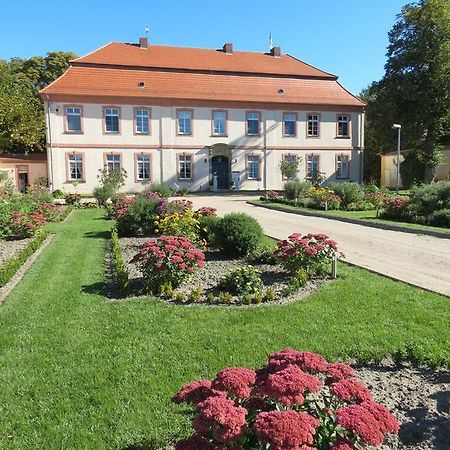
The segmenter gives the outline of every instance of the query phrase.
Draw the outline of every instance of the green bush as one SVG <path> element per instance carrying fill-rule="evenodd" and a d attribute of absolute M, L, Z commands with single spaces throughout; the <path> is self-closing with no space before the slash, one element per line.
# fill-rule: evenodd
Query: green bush
<path fill-rule="evenodd" d="M 208 246 L 213 246 L 215 243 L 215 236 L 216 228 L 220 218 L 216 216 L 200 216 L 199 221 L 200 227 L 199 236 L 201 240 L 206 242 Z"/>
<path fill-rule="evenodd" d="M 127 268 L 122 255 L 118 233 L 116 227 L 111 228 L 111 244 L 112 264 L 114 276 L 119 292 L 122 297 L 126 297 L 128 293 L 129 283 L 129 277 Z"/>
<path fill-rule="evenodd" d="M 311 183 L 305 181 L 301 181 L 297 179 L 289 180 L 285 182 L 283 187 L 285 195 L 288 200 L 292 200 L 296 201 L 300 198 L 305 197 L 308 192 L 312 187 Z"/>
<path fill-rule="evenodd" d="M 219 220 L 216 227 L 216 237 L 218 246 L 222 249 L 225 254 L 234 257 L 239 257 L 246 256 L 257 249 L 263 238 L 263 229 L 256 219 L 244 213 L 229 213 Z"/>
<path fill-rule="evenodd" d="M 65 194 L 62 190 L 57 189 L 52 192 L 52 194 L 53 198 L 58 199 L 64 199 L 66 195 Z"/>
<path fill-rule="evenodd" d="M 151 200 L 142 195 L 138 195 L 134 199 L 130 207 L 121 215 L 117 217 L 117 229 L 120 236 L 133 236 L 141 234 L 146 235 L 153 234 L 157 217 L 157 207 L 159 203 L 159 200 Z"/>
<path fill-rule="evenodd" d="M 257 292 L 261 292 L 263 288 L 263 284 L 260 273 L 255 267 L 248 265 L 239 267 L 222 277 L 219 284 L 219 288 L 223 291 L 238 295 L 252 294 Z"/>
<path fill-rule="evenodd" d="M 446 208 L 433 212 L 430 219 L 430 224 L 434 226 L 450 228 L 450 208 Z"/>
<path fill-rule="evenodd" d="M 431 216 L 436 211 L 443 209 L 450 209 L 450 181 L 439 181 L 425 184 L 413 188 L 410 198 L 410 204 L 417 214 L 427 217 Z"/>
<path fill-rule="evenodd" d="M 362 186 L 358 183 L 354 182 L 344 182 L 340 183 L 333 183 L 328 186 L 334 193 L 340 197 L 342 202 L 341 205 L 342 208 L 347 209 L 347 206 L 352 203 L 356 203 L 362 201 L 364 198 L 364 190 Z"/>
<path fill-rule="evenodd" d="M 150 188 L 150 191 L 158 193 L 161 197 L 163 197 L 167 198 L 173 195 L 173 190 L 168 183 L 153 183 Z"/>

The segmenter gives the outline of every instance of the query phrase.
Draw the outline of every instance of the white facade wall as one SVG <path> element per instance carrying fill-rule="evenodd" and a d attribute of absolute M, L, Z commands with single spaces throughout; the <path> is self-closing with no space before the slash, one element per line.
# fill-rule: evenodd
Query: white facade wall
<path fill-rule="evenodd" d="M 175 183 L 193 190 L 206 190 L 211 188 L 210 146 L 218 143 L 230 145 L 231 171 L 240 171 L 240 190 L 282 189 L 283 182 L 279 167 L 283 155 L 293 154 L 302 156 L 299 178 L 304 178 L 306 173 L 306 154 L 319 155 L 320 161 L 319 171 L 326 173 L 327 182 L 335 180 L 336 154 L 350 155 L 350 181 L 361 181 L 361 165 L 363 142 L 363 113 L 346 113 L 342 111 L 287 111 L 297 113 L 297 137 L 283 137 L 283 111 L 259 110 L 261 119 L 261 136 L 246 136 L 246 112 L 252 109 L 192 107 L 192 136 L 177 136 L 177 109 L 187 109 L 167 106 L 142 106 L 151 110 L 150 135 L 138 135 L 134 133 L 134 109 L 141 105 L 93 104 L 76 105 L 82 107 L 82 133 L 65 133 L 65 108 L 68 104 L 53 102 L 46 103 L 47 117 L 47 132 L 50 180 L 54 189 L 61 189 L 67 192 L 90 193 L 98 183 L 97 177 L 99 169 L 103 168 L 105 155 L 109 153 L 121 154 L 122 165 L 128 173 L 126 184 L 122 189 L 127 192 L 142 191 L 147 186 L 135 181 L 135 155 L 142 152 L 152 154 L 152 181 Z M 120 107 L 120 134 L 104 134 L 103 111 L 104 106 Z M 76 183 L 68 181 L 67 155 L 74 152 L 83 156 L 84 181 Z M 177 154 L 193 154 L 193 180 L 189 182 L 178 181 Z M 212 112 L 215 108 L 227 111 L 227 136 L 212 136 Z M 246 155 L 259 155 L 261 180 L 246 180 Z M 320 117 L 320 137 L 307 137 L 307 112 L 319 113 Z M 337 114 L 347 114 L 351 117 L 350 134 L 348 138 L 337 138 Z"/>

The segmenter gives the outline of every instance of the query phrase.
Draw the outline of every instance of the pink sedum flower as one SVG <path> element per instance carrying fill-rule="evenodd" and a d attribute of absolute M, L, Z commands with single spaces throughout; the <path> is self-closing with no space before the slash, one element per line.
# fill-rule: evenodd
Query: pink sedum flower
<path fill-rule="evenodd" d="M 320 355 L 309 352 L 303 352 L 287 348 L 272 354 L 269 357 L 269 366 L 276 367 L 284 367 L 290 364 L 298 365 L 303 370 L 309 372 L 321 372 L 325 370 L 327 366 L 327 361 Z"/>
<path fill-rule="evenodd" d="M 231 395 L 241 398 L 249 398 L 254 384 L 257 373 L 253 370 L 245 368 L 226 368 L 219 372 L 212 384 L 213 389 L 224 391 Z"/>
<path fill-rule="evenodd" d="M 224 397 L 225 393 L 212 389 L 210 380 L 198 380 L 200 381 L 195 381 L 186 385 L 176 394 L 172 397 L 171 401 L 178 404 L 183 403 L 189 403 L 195 405 L 202 402 L 208 398 L 214 396 L 220 396 Z"/>
<path fill-rule="evenodd" d="M 345 439 L 341 440 L 340 440 L 334 444 L 333 445 L 330 450 L 358 450 L 357 447 L 355 447 L 353 443 Z"/>
<path fill-rule="evenodd" d="M 343 400 L 348 401 L 354 401 L 358 403 L 361 403 L 365 401 L 372 401 L 373 399 L 372 395 L 367 387 L 360 381 L 356 378 L 347 378 L 332 384 L 330 388 L 331 392 L 337 397 Z"/>
<path fill-rule="evenodd" d="M 346 378 L 350 378 L 355 377 L 355 373 L 353 369 L 348 365 L 344 363 L 329 363 L 325 369 L 324 372 L 330 380 L 340 380 Z"/>

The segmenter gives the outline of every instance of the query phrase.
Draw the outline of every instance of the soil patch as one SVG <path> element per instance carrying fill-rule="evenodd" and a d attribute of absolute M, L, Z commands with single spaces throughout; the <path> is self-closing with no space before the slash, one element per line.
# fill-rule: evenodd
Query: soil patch
<path fill-rule="evenodd" d="M 26 247 L 31 240 L 31 238 L 25 238 L 27 239 L 8 240 L 0 241 L 0 265 L 1 265 L 10 259 L 18 255 L 21 250 Z"/>

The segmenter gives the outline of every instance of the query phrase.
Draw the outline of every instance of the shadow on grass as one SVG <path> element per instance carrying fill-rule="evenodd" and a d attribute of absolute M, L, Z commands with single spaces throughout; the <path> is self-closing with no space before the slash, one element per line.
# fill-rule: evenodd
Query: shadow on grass
<path fill-rule="evenodd" d="M 85 285 L 81 286 L 81 292 L 89 294 L 98 295 L 109 298 L 111 297 L 110 288 L 107 283 L 103 281 L 104 282 L 97 282 L 89 285 Z"/>
<path fill-rule="evenodd" d="M 89 231 L 84 233 L 84 236 L 89 238 L 100 239 L 109 239 L 111 235 L 110 231 Z"/>

